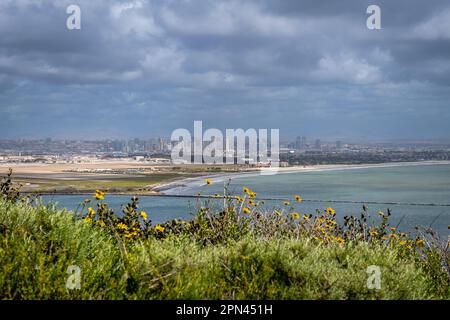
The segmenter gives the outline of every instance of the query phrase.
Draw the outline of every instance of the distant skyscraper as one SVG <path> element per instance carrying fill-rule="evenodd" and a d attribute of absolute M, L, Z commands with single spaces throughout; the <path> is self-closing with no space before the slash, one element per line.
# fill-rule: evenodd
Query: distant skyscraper
<path fill-rule="evenodd" d="M 316 139 L 315 142 L 315 149 L 321 149 L 321 140 L 320 139 Z"/>
<path fill-rule="evenodd" d="M 131 152 L 130 151 L 129 145 L 128 141 L 125 141 L 122 146 L 122 152 L 127 153 Z"/>
<path fill-rule="evenodd" d="M 301 138 L 299 135 L 296 139 L 295 145 L 294 148 L 297 149 L 301 149 Z"/>
<path fill-rule="evenodd" d="M 296 139 L 295 145 L 295 149 L 301 150 L 299 149 L 305 149 L 306 147 L 306 137 L 302 136 L 298 136 Z"/>
<path fill-rule="evenodd" d="M 112 147 L 113 151 L 118 152 L 123 151 L 123 147 L 124 145 L 123 141 L 117 140 L 116 140 L 112 142 Z"/>
<path fill-rule="evenodd" d="M 151 152 L 152 150 L 152 141 L 150 140 L 146 140 L 144 143 L 144 151 L 147 152 Z"/>

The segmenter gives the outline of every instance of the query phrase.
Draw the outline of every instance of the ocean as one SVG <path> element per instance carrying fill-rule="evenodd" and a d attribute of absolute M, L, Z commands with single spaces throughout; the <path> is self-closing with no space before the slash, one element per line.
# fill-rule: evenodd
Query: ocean
<path fill-rule="evenodd" d="M 204 195 L 219 193 L 223 193 L 224 183 L 229 183 L 228 187 L 230 192 L 237 195 L 242 194 L 242 188 L 246 186 L 258 194 L 258 198 L 274 198 L 279 200 L 266 200 L 264 206 L 270 208 L 283 207 L 283 199 L 289 200 L 298 213 L 314 213 L 317 209 L 322 210 L 327 207 L 332 207 L 336 210 L 338 220 L 342 220 L 344 215 L 360 215 L 363 202 L 367 204 L 370 213 L 375 217 L 380 210 L 385 212 L 388 208 L 392 211 L 391 224 L 402 230 L 413 233 L 415 225 L 430 226 L 443 237 L 447 238 L 450 221 L 450 164 L 446 164 L 428 164 L 326 169 L 321 171 L 284 173 L 268 176 L 254 174 L 238 176 L 212 178 L 214 184 L 205 186 L 203 179 L 194 180 L 181 187 L 174 188 L 164 192 L 173 195 L 194 195 L 199 192 Z M 176 218 L 188 219 L 195 210 L 198 201 L 192 198 L 160 197 L 140 197 L 140 207 L 147 212 L 152 222 L 159 223 Z M 56 195 L 43 197 L 45 202 L 54 201 L 59 206 L 73 211 L 87 196 Z M 130 197 L 109 195 L 106 200 L 111 207 L 119 211 L 122 205 L 129 201 Z M 301 203 L 296 203 L 293 197 L 298 194 L 305 200 Z M 221 200 L 214 200 L 219 208 Z"/>

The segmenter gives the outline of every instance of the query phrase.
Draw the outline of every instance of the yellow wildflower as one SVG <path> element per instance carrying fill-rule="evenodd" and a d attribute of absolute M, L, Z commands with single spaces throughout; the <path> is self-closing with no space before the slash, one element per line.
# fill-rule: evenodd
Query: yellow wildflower
<path fill-rule="evenodd" d="M 422 239 L 417 239 L 416 242 L 416 246 L 421 247 L 421 248 L 425 246 L 425 241 Z"/>
<path fill-rule="evenodd" d="M 277 216 L 281 217 L 282 215 L 278 210 L 274 210 L 274 212 Z"/>
<path fill-rule="evenodd" d="M 147 220 L 147 213 L 145 211 L 141 211 L 140 214 L 141 217 L 145 220 Z"/>
<path fill-rule="evenodd" d="M 100 190 L 96 190 L 96 193 L 94 197 L 97 200 L 104 200 L 105 196 L 105 193 L 104 192 Z"/>
<path fill-rule="evenodd" d="M 155 227 L 155 231 L 160 232 L 164 232 L 165 228 L 160 225 L 156 225 Z"/>
<path fill-rule="evenodd" d="M 208 185 L 211 185 L 212 183 L 213 182 L 209 179 L 205 179 L 205 183 Z"/>
<path fill-rule="evenodd" d="M 302 202 L 302 199 L 299 195 L 295 195 L 295 200 L 298 202 Z"/>
<path fill-rule="evenodd" d="M 88 213 L 89 217 L 92 217 L 96 214 L 95 210 L 91 207 L 88 208 Z"/>
<path fill-rule="evenodd" d="M 248 200 L 248 204 L 252 206 L 256 206 L 256 204 L 254 200 L 250 199 Z"/>
<path fill-rule="evenodd" d="M 391 238 L 396 238 L 399 236 L 396 234 L 392 234 L 392 233 L 388 235 L 390 239 Z"/>
<path fill-rule="evenodd" d="M 300 216 L 297 212 L 293 212 L 291 215 L 293 219 L 299 219 L 300 217 Z"/>
<path fill-rule="evenodd" d="M 335 238 L 336 242 L 338 242 L 342 247 L 345 243 L 345 240 L 341 237 L 337 237 Z"/>
<path fill-rule="evenodd" d="M 396 229 L 395 227 L 391 227 L 390 229 L 393 233 L 394 231 L 395 233 Z"/>
<path fill-rule="evenodd" d="M 290 203 L 289 201 L 285 201 L 284 204 L 285 205 L 287 206 L 291 204 Z"/>
<path fill-rule="evenodd" d="M 377 236 L 378 234 L 378 232 L 376 231 L 371 231 L 370 234 L 372 236 Z"/>
<path fill-rule="evenodd" d="M 333 215 L 334 213 L 335 215 L 335 210 L 333 208 L 329 207 L 327 209 L 326 207 L 326 211 L 325 209 L 326 213 Z"/>
<path fill-rule="evenodd" d="M 126 230 L 128 229 L 127 225 L 123 223 L 119 223 L 118 225 L 117 223 L 117 227 L 122 230 Z"/>
<path fill-rule="evenodd" d="M 129 232 L 128 231 L 125 233 L 125 237 L 127 238 L 131 238 L 138 235 L 138 232 L 137 231 Z"/>
<path fill-rule="evenodd" d="M 96 200 L 104 200 L 105 196 L 104 198 L 104 195 L 98 195 L 98 193 L 95 197 Z"/>
<path fill-rule="evenodd" d="M 308 222 L 310 219 L 308 215 L 304 214 L 303 217 L 304 220 Z"/>
<path fill-rule="evenodd" d="M 243 210 L 243 211 L 245 214 L 249 214 L 251 211 L 248 207 L 244 207 Z"/>
<path fill-rule="evenodd" d="M 246 188 L 248 187 L 243 187 L 243 192 L 247 194 L 249 194 L 251 192 L 250 189 Z"/>

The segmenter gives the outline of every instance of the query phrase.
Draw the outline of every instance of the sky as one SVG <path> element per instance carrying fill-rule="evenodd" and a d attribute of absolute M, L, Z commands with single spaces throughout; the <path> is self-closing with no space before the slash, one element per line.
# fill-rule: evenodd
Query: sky
<path fill-rule="evenodd" d="M 450 2 L 446 0 L 326 0 L 185 1 L 53 0 L 0 0 L 0 138 L 67 138 L 86 139 L 167 136 L 176 128 L 185 128 L 192 131 L 194 120 L 202 120 L 204 128 L 255 128 L 280 129 L 281 138 L 304 136 L 325 139 L 381 141 L 403 139 L 450 139 Z M 73 3 L 81 8 L 81 30 L 70 30 L 66 27 L 67 7 Z M 366 25 L 367 6 L 377 4 L 381 10 L 381 30 L 369 30 Z"/>

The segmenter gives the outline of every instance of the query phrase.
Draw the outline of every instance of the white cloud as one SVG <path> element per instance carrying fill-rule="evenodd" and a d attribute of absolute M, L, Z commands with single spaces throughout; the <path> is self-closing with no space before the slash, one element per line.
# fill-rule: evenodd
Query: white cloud
<path fill-rule="evenodd" d="M 349 83 L 362 84 L 369 84 L 381 81 L 382 77 L 379 67 L 370 64 L 363 59 L 359 59 L 351 55 L 345 54 L 337 56 L 325 56 L 320 59 L 316 70 L 312 72 L 313 77 L 321 81 L 341 81 Z"/>
<path fill-rule="evenodd" d="M 370 54 L 370 58 L 377 63 L 381 64 L 385 64 L 389 63 L 393 61 L 393 58 L 389 50 L 383 50 L 378 47 L 376 47 Z"/>
<path fill-rule="evenodd" d="M 200 35 L 215 35 L 219 36 L 239 34 L 255 34 L 263 36 L 275 36 L 279 35 L 290 36 L 294 35 L 301 29 L 298 21 L 292 18 L 283 16 L 279 16 L 265 12 L 257 5 L 252 3 L 233 2 L 218 2 L 200 16 L 194 14 L 190 15 L 184 14 L 182 10 L 176 10 L 166 7 L 162 9 L 161 16 L 164 23 L 169 29 L 183 34 Z"/>
<path fill-rule="evenodd" d="M 149 48 L 146 53 L 144 59 L 140 63 L 143 68 L 150 70 L 171 71 L 175 71 L 180 70 L 182 65 L 185 60 L 185 55 L 180 51 L 173 47 L 156 47 L 154 48 Z"/>
<path fill-rule="evenodd" d="M 223 3 L 219 3 L 209 12 L 200 18 L 197 16 L 182 16 L 173 10 L 166 7 L 161 10 L 161 17 L 166 26 L 174 31 L 186 34 L 222 35 L 231 34 L 237 31 L 232 11 L 230 11 L 227 5 Z"/>
<path fill-rule="evenodd" d="M 142 1 L 137 0 L 132 2 L 119 3 L 111 6 L 110 13 L 112 20 L 112 26 L 114 26 L 114 31 L 113 35 L 123 36 L 124 35 L 135 35 L 140 38 L 150 35 L 155 36 L 159 36 L 163 35 L 163 29 L 157 25 L 151 11 L 147 10 L 148 6 Z"/>
<path fill-rule="evenodd" d="M 419 38 L 427 40 L 450 39 L 450 10 L 445 10 L 434 16 L 430 19 L 420 24 L 414 28 L 413 35 Z"/>

